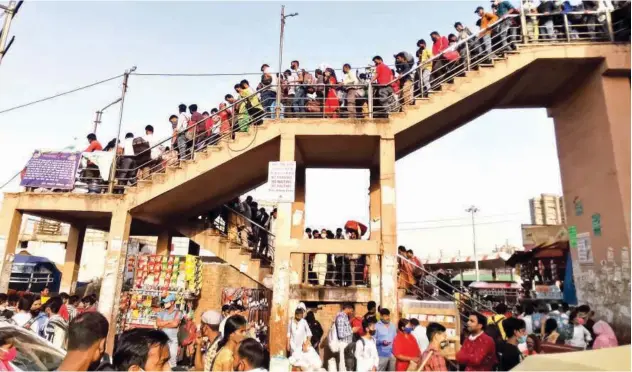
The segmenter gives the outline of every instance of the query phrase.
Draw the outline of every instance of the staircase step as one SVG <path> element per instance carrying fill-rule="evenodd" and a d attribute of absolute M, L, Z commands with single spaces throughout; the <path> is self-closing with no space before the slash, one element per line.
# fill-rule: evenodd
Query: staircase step
<path fill-rule="evenodd" d="M 483 63 L 479 64 L 480 67 L 487 68 L 492 68 L 494 67 L 494 63 L 493 62 L 491 63 Z"/>
<path fill-rule="evenodd" d="M 139 179 L 141 180 L 137 180 L 137 184 L 139 188 L 151 185 L 154 182 L 150 179 Z"/>
<path fill-rule="evenodd" d="M 164 173 L 154 173 L 152 176 L 152 181 L 154 181 L 156 183 L 163 183 L 166 179 L 166 174 Z"/>

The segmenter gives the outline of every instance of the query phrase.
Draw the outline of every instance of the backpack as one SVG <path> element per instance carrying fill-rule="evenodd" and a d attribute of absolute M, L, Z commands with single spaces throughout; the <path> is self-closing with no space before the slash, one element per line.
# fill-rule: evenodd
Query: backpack
<path fill-rule="evenodd" d="M 498 325 L 501 322 L 506 319 L 503 315 L 500 319 L 493 321 L 493 323 L 492 324 L 488 324 L 485 328 L 485 333 L 492 338 L 497 345 L 501 342 L 503 341 L 503 339 L 502 334 Z M 492 315 L 492 320 L 494 319 Z"/>

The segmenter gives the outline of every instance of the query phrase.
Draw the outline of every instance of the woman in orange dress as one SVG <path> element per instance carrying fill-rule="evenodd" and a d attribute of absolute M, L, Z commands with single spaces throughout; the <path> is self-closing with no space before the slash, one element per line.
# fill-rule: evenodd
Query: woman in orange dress
<path fill-rule="evenodd" d="M 326 87 L 325 88 L 325 99 L 324 110 L 323 110 L 325 117 L 330 118 L 338 118 L 338 113 L 340 105 L 336 91 L 336 87 L 338 83 L 336 77 L 335 72 L 332 68 L 327 68 L 324 74 Z"/>

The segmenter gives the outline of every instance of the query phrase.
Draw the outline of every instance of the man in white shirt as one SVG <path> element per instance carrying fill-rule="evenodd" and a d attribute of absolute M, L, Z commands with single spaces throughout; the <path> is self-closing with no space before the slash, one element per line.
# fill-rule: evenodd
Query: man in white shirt
<path fill-rule="evenodd" d="M 134 137 L 133 133 L 128 133 L 125 135 L 125 139 L 123 144 L 124 148 L 124 156 L 134 156 L 133 141 Z"/>
<path fill-rule="evenodd" d="M 303 319 L 305 311 L 302 307 L 298 307 L 295 311 L 295 315 L 291 322 L 289 323 L 287 337 L 288 335 L 288 343 L 287 347 L 290 352 L 289 355 L 291 355 L 296 351 L 302 351 L 303 345 L 308 338 L 311 339 L 312 335 L 311 331 L 307 322 L 305 319 Z"/>
<path fill-rule="evenodd" d="M 375 317 L 368 317 L 363 320 L 362 325 L 365 334 L 356 342 L 355 352 L 354 355 L 356 359 L 356 371 L 361 372 L 373 372 L 377 371 L 379 364 L 379 358 L 374 338 L 376 331 L 375 326 L 377 321 Z"/>
<path fill-rule="evenodd" d="M 177 124 L 176 128 L 177 134 L 177 142 L 179 157 L 181 160 L 185 158 L 186 154 L 188 140 L 186 138 L 186 131 L 189 125 L 190 117 L 186 112 L 187 108 L 186 104 L 180 104 L 178 108 L 179 108 L 179 112 Z"/>
<path fill-rule="evenodd" d="M 420 350 L 422 353 L 426 350 L 429 345 L 429 340 L 428 340 L 426 327 L 420 325 L 419 320 L 414 318 L 409 321 L 413 327 L 412 333 L 416 340 Z"/>
<path fill-rule="evenodd" d="M 158 143 L 154 136 L 154 128 L 150 124 L 145 127 L 146 136 L 145 134 L 144 138 L 148 143 L 151 149 L 151 159 L 154 160 L 159 159 L 161 155 L 164 150 L 164 146 L 158 146 L 157 147 Z"/>
<path fill-rule="evenodd" d="M 355 74 L 352 73 L 350 64 L 346 63 L 343 67 L 343 76 L 342 83 L 344 87 L 346 94 L 345 104 L 349 117 L 354 118 L 358 118 L 358 108 L 356 102 L 360 96 L 358 95 L 359 89 L 359 82 Z"/>

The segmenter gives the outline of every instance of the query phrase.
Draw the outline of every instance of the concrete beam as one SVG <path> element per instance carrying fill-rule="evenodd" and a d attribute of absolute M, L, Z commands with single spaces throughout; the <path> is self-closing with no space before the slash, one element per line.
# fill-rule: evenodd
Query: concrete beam
<path fill-rule="evenodd" d="M 120 208 L 125 207 L 125 195 L 115 194 L 86 194 L 64 193 L 27 193 L 24 192 L 20 193 L 5 193 L 4 200 L 13 199 L 17 199 L 17 208 L 25 212 L 30 210 L 37 211 L 84 211 L 110 213 Z"/>
<path fill-rule="evenodd" d="M 291 253 L 305 253 L 309 254 L 314 253 L 341 254 L 363 254 L 376 255 L 380 254 L 380 242 L 376 240 L 331 240 L 319 239 L 315 240 L 309 239 L 298 239 L 290 247 Z"/>

